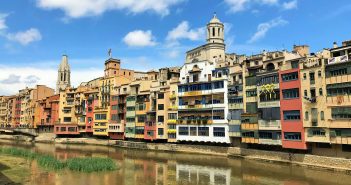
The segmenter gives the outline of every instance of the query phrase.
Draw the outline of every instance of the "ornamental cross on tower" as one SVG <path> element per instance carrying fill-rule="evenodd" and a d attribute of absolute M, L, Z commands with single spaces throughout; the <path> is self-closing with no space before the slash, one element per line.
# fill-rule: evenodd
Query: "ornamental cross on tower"
<path fill-rule="evenodd" d="M 111 47 L 108 51 L 108 54 L 109 58 L 112 58 L 112 51 Z"/>

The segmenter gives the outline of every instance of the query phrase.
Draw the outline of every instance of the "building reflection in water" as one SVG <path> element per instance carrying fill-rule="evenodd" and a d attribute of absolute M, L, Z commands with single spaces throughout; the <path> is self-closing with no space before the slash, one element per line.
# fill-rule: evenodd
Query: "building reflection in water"
<path fill-rule="evenodd" d="M 203 166 L 197 165 L 193 165 L 177 164 L 176 167 L 176 180 L 182 182 L 188 182 L 195 185 L 201 184 L 220 185 L 230 185 L 231 169 L 229 168 L 218 168 Z"/>

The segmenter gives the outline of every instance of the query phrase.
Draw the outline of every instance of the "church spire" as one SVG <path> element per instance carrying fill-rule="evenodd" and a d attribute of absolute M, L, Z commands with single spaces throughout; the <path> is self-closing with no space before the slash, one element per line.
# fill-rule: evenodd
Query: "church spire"
<path fill-rule="evenodd" d="M 56 94 L 57 94 L 61 91 L 65 90 L 68 87 L 70 87 L 70 67 L 68 61 L 68 57 L 67 55 L 63 55 L 62 58 L 60 65 L 59 64 L 58 74 L 56 88 Z"/>
<path fill-rule="evenodd" d="M 216 12 L 215 12 L 212 19 L 210 21 L 207 25 L 207 43 L 224 43 L 224 26 L 222 22 L 217 18 Z"/>

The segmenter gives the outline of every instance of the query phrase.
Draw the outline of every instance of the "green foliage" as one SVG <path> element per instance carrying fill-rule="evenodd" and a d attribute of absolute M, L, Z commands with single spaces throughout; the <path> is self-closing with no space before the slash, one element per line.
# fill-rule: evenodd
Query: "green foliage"
<path fill-rule="evenodd" d="M 67 165 L 68 169 L 75 171 L 90 172 L 105 171 L 109 171 L 116 170 L 117 168 L 115 163 L 112 159 L 108 158 L 88 157 L 90 158 L 72 158 L 67 160 Z"/>
<path fill-rule="evenodd" d="M 26 158 L 27 159 L 32 160 L 36 159 L 39 165 L 45 168 L 56 170 L 67 168 L 73 171 L 87 172 L 110 171 L 117 169 L 116 163 L 110 158 L 91 157 L 87 158 L 72 158 L 65 161 L 61 161 L 52 156 L 35 153 L 29 150 L 13 148 L 0 147 L 0 154 L 4 154 L 13 156 L 18 157 Z"/>

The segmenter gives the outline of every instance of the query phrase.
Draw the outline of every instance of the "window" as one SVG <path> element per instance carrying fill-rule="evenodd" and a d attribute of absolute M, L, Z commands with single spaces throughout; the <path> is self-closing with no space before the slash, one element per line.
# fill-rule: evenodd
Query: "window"
<path fill-rule="evenodd" d="M 298 68 L 299 64 L 298 66 L 299 62 L 300 61 L 292 61 L 291 63 L 291 67 L 294 69 Z"/>
<path fill-rule="evenodd" d="M 197 136 L 197 127 L 190 127 L 190 136 Z"/>
<path fill-rule="evenodd" d="M 320 115 L 321 120 L 324 120 L 324 111 L 322 111 L 321 110 Z"/>
<path fill-rule="evenodd" d="M 146 115 L 138 115 L 137 118 L 137 122 L 140 123 L 147 121 L 146 120 Z"/>
<path fill-rule="evenodd" d="M 128 122 L 133 123 L 135 122 L 135 118 L 126 118 L 127 123 Z"/>
<path fill-rule="evenodd" d="M 328 84 L 327 87 L 327 95 L 330 96 L 339 96 L 339 95 L 343 96 L 347 95 L 351 95 L 351 82 L 345 82 L 347 83 L 342 83 Z"/>
<path fill-rule="evenodd" d="M 347 74 L 347 68 L 343 68 L 341 69 L 333 70 L 329 72 L 330 74 L 330 76 L 338 76 Z"/>
<path fill-rule="evenodd" d="M 284 119 L 285 120 L 300 120 L 300 111 L 298 110 L 292 110 L 290 111 L 283 111 Z"/>
<path fill-rule="evenodd" d="M 259 134 L 259 138 L 262 139 L 273 139 L 273 133 L 271 132 L 261 132 L 260 130 Z"/>
<path fill-rule="evenodd" d="M 135 107 L 127 107 L 127 111 L 135 111 Z"/>
<path fill-rule="evenodd" d="M 158 104 L 158 110 L 164 110 L 164 104 Z"/>
<path fill-rule="evenodd" d="M 307 91 L 308 90 L 304 90 L 304 96 L 307 97 L 308 96 Z"/>
<path fill-rule="evenodd" d="M 319 69 L 318 74 L 319 79 L 321 76 L 321 71 Z"/>
<path fill-rule="evenodd" d="M 92 121 L 92 117 L 88 117 L 88 123 L 91 123 Z"/>
<path fill-rule="evenodd" d="M 111 120 L 116 121 L 118 120 L 118 115 L 116 114 L 112 114 L 111 116 Z"/>
<path fill-rule="evenodd" d="M 213 85 L 213 89 L 217 89 L 224 88 L 224 82 L 222 81 L 217 81 L 219 82 L 214 82 Z"/>
<path fill-rule="evenodd" d="M 198 127 L 198 136 L 209 136 L 209 127 Z"/>
<path fill-rule="evenodd" d="M 223 127 L 214 127 L 213 129 L 213 133 L 214 137 L 225 137 L 225 128 Z"/>
<path fill-rule="evenodd" d="M 287 140 L 301 140 L 301 133 L 297 132 L 284 132 L 284 139 Z"/>
<path fill-rule="evenodd" d="M 322 88 L 319 88 L 319 95 L 322 96 L 323 95 L 323 91 Z"/>
<path fill-rule="evenodd" d="M 242 137 L 246 138 L 250 137 L 248 138 L 254 138 L 255 137 L 255 133 L 251 131 L 249 132 L 244 132 L 242 133 Z"/>
<path fill-rule="evenodd" d="M 306 80 L 307 76 L 306 78 L 306 73 L 303 74 L 303 79 Z"/>
<path fill-rule="evenodd" d="M 160 93 L 159 95 L 158 93 L 158 99 L 164 99 L 164 93 Z"/>
<path fill-rule="evenodd" d="M 309 120 L 309 115 L 307 110 L 305 113 L 305 120 Z"/>
<path fill-rule="evenodd" d="M 68 132 L 76 132 L 77 130 L 77 128 L 75 127 L 68 127 Z"/>
<path fill-rule="evenodd" d="M 283 98 L 286 99 L 290 99 L 299 98 L 299 89 L 297 88 L 293 89 L 290 89 L 282 90 Z"/>
<path fill-rule="evenodd" d="M 112 110 L 117 110 L 118 108 L 118 106 L 116 105 L 112 105 Z"/>
<path fill-rule="evenodd" d="M 262 93 L 262 90 L 259 96 L 260 100 L 260 102 L 264 102 L 275 101 L 280 100 L 280 94 L 279 90 L 275 89 L 277 90 L 273 90 L 275 91 L 271 93 Z"/>
<path fill-rule="evenodd" d="M 300 77 L 299 76 L 297 72 L 293 72 L 293 73 L 282 74 L 282 77 L 281 75 L 283 82 L 285 82 L 295 80 L 296 80 Z"/>
<path fill-rule="evenodd" d="M 178 134 L 181 135 L 189 135 L 189 128 L 187 127 L 179 127 L 178 130 Z"/>
<path fill-rule="evenodd" d="M 316 130 L 312 130 L 312 135 L 315 136 L 325 136 L 325 131 L 323 130 L 318 130 L 320 129 Z"/>
<path fill-rule="evenodd" d="M 169 113 L 168 115 L 168 119 L 177 119 L 177 113 Z"/>
<path fill-rule="evenodd" d="M 340 107 L 336 108 L 332 108 L 332 118 L 335 119 L 351 119 L 351 107 Z"/>
<path fill-rule="evenodd" d="M 65 132 L 66 131 L 66 127 L 61 127 L 60 130 L 61 132 Z"/>
<path fill-rule="evenodd" d="M 106 114 L 95 114 L 95 120 L 106 120 Z"/>
<path fill-rule="evenodd" d="M 64 122 L 71 122 L 71 117 L 64 117 Z"/>
<path fill-rule="evenodd" d="M 257 96 L 257 91 L 255 90 L 247 90 L 246 92 L 246 96 L 249 97 L 253 97 Z"/>
<path fill-rule="evenodd" d="M 164 122 L 164 116 L 158 116 L 158 122 Z"/>
<path fill-rule="evenodd" d="M 164 129 L 162 128 L 158 128 L 158 135 L 160 136 L 164 135 Z"/>
<path fill-rule="evenodd" d="M 198 74 L 194 74 L 193 77 L 193 82 L 198 82 L 199 81 Z"/>
<path fill-rule="evenodd" d="M 313 82 L 314 82 L 315 78 L 315 73 L 314 72 L 310 72 L 309 75 L 310 81 Z"/>

